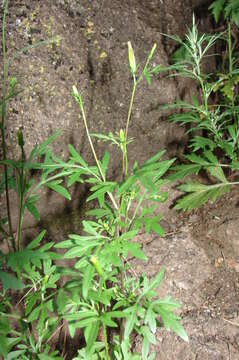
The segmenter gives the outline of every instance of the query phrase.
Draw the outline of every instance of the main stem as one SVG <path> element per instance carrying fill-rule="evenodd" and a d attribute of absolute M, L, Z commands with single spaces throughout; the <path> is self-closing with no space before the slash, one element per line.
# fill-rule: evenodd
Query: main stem
<path fill-rule="evenodd" d="M 125 151 L 123 155 L 123 177 L 126 177 L 128 174 L 128 167 L 127 150 L 127 141 L 129 124 L 132 112 L 134 100 L 137 83 L 135 77 L 134 80 L 132 92 L 130 102 L 127 119 L 125 131 Z"/>
<path fill-rule="evenodd" d="M 127 119 L 126 124 L 124 140 L 125 142 L 125 146 L 123 152 L 123 170 L 122 168 L 123 176 L 123 181 L 128 174 L 128 168 L 127 147 L 127 141 L 129 124 L 132 112 L 135 94 L 137 83 L 135 76 L 134 75 L 133 82 L 133 87 L 130 102 Z M 121 256 L 122 268 L 120 272 L 120 283 L 121 291 L 123 291 L 124 287 L 124 261 L 122 257 Z M 124 330 L 124 320 L 120 318 L 120 342 L 121 344 L 123 340 Z M 121 204 L 124 200 L 124 196 L 120 196 L 120 204 L 119 209 L 121 208 Z M 121 214 L 119 212 L 119 218 Z"/>
<path fill-rule="evenodd" d="M 126 125 L 125 132 L 125 140 L 127 141 L 128 132 L 129 124 L 132 112 L 133 105 L 135 94 L 137 84 L 135 80 L 134 81 L 131 97 L 128 113 Z"/>

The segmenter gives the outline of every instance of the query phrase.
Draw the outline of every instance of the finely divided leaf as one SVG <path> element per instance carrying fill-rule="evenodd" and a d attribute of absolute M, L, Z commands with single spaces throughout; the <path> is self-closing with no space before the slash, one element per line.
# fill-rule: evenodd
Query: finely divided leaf
<path fill-rule="evenodd" d="M 183 327 L 180 322 L 180 317 L 179 317 L 169 310 L 167 308 L 167 303 L 165 308 L 164 304 L 163 304 L 158 307 L 158 311 L 163 321 L 165 329 L 167 330 L 171 330 L 170 329 L 173 331 L 185 341 L 187 341 L 189 340 L 187 335 Z"/>
<path fill-rule="evenodd" d="M 26 248 L 30 250 L 34 249 L 39 245 L 43 238 L 46 232 L 46 230 L 43 230 L 35 239 L 26 246 Z"/>
<path fill-rule="evenodd" d="M 168 178 L 169 180 L 173 181 L 178 180 L 190 175 L 194 174 L 198 174 L 202 167 L 201 165 L 197 164 L 180 164 L 182 165 L 177 165 L 172 168 L 172 171 L 174 171 L 174 173 L 169 175 Z"/>
<path fill-rule="evenodd" d="M 225 5 L 226 0 L 215 0 L 209 7 L 208 9 L 211 10 L 212 13 L 216 22 L 218 22 L 220 16 L 222 11 L 223 11 L 224 3 Z"/>
<path fill-rule="evenodd" d="M 88 168 L 88 166 L 86 162 L 84 160 L 71 144 L 69 144 L 68 147 L 72 160 L 75 160 L 73 161 L 77 162 L 81 165 L 86 168 Z"/>
<path fill-rule="evenodd" d="M 62 186 L 59 184 L 63 181 L 61 180 L 56 180 L 58 181 L 54 181 L 44 184 L 48 187 L 58 193 L 62 196 L 69 200 L 71 200 L 71 196 L 67 190 Z"/>
<path fill-rule="evenodd" d="M 178 200 L 176 205 L 174 208 L 178 210 L 191 210 L 197 208 L 206 203 L 210 199 L 214 201 L 220 196 L 229 191 L 230 187 L 230 183 L 224 183 L 212 185 L 206 185 L 198 183 L 189 183 L 179 186 L 179 190 L 184 191 L 190 193 Z"/>

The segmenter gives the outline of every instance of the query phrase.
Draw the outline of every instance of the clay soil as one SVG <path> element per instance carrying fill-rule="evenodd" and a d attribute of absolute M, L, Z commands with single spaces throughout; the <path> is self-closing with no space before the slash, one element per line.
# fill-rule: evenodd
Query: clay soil
<path fill-rule="evenodd" d="M 195 360 L 223 360 L 234 360 L 239 359 L 239 266 L 238 213 L 238 188 L 233 188 L 231 192 L 223 197 L 216 203 L 207 205 L 191 213 L 175 213 L 171 209 L 166 217 L 165 227 L 167 231 L 164 240 L 153 236 L 145 240 L 144 248 L 149 258 L 145 271 L 152 275 L 156 273 L 162 265 L 166 268 L 166 279 L 158 295 L 169 294 L 182 303 L 181 315 L 186 330 L 189 336 L 189 343 L 185 343 L 173 335 L 158 329 L 158 344 L 155 350 L 157 354 L 156 358 L 160 360 Z"/>

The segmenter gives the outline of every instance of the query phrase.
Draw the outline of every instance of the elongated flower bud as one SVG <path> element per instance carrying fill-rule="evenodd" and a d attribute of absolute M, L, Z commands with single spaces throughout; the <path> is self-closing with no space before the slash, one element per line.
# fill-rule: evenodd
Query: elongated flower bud
<path fill-rule="evenodd" d="M 133 49 L 130 40 L 128 43 L 128 51 L 129 63 L 132 73 L 135 74 L 137 69 L 136 61 L 135 58 Z"/>
<path fill-rule="evenodd" d="M 102 277 L 103 277 L 104 273 L 103 275 L 103 271 L 100 265 L 99 264 L 98 259 L 94 256 L 92 255 L 90 258 L 91 263 L 93 264 L 98 274 Z"/>

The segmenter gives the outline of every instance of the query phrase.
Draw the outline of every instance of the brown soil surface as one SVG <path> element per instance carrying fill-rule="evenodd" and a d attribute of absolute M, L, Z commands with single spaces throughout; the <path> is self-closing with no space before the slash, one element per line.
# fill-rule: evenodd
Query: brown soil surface
<path fill-rule="evenodd" d="M 172 210 L 165 216 L 168 223 L 164 225 L 167 230 L 164 240 L 154 236 L 144 239 L 144 248 L 149 258 L 144 271 L 153 276 L 163 265 L 166 269 L 166 279 L 159 293 L 162 297 L 166 293 L 171 295 L 182 303 L 181 314 L 185 328 L 189 337 L 189 343 L 183 342 L 174 335 L 158 329 L 158 344 L 155 350 L 157 354 L 156 359 L 161 360 L 190 360 L 194 359 L 201 360 L 235 360 L 239 358 L 239 248 L 238 225 L 238 188 L 233 188 L 230 193 L 224 196 L 214 204 L 211 203 L 192 213 L 176 214 Z M 142 266 L 138 269 L 142 271 Z"/>

